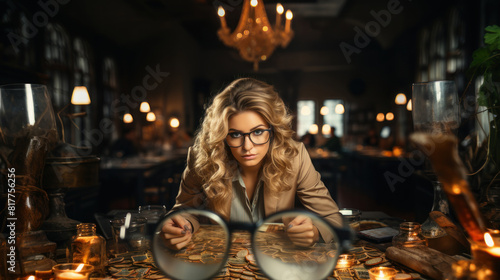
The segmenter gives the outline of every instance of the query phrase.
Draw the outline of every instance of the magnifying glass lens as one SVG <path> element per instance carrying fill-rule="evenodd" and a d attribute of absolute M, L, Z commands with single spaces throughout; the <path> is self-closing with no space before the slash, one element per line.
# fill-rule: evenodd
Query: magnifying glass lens
<path fill-rule="evenodd" d="M 212 213 L 192 210 L 188 213 L 184 212 L 167 216 L 160 224 L 153 239 L 153 254 L 157 265 L 165 274 L 173 278 L 191 280 L 206 279 L 210 278 L 218 273 L 224 265 L 227 259 L 226 254 L 229 245 L 228 230 L 223 221 L 217 216 Z"/>
<path fill-rule="evenodd" d="M 323 279 L 330 275 L 335 267 L 337 256 L 338 240 L 333 230 L 322 220 L 311 214 L 300 212 L 288 212 L 275 215 L 266 220 L 257 230 L 254 236 L 254 243 L 255 257 L 258 265 L 270 278 L 291 280 L 300 279 Z M 323 242 L 314 242 L 310 241 L 308 232 L 313 225 L 318 228 L 329 231 L 334 237 L 332 241 L 327 243 Z"/>

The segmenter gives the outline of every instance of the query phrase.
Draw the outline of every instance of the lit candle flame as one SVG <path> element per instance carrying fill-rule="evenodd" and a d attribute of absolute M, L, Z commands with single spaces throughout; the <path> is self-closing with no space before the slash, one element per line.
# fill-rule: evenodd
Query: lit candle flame
<path fill-rule="evenodd" d="M 287 20 L 291 20 L 293 18 L 293 14 L 292 11 L 288 10 L 286 13 L 286 18 Z"/>
<path fill-rule="evenodd" d="M 28 280 L 35 280 L 35 276 L 29 276 Z"/>
<path fill-rule="evenodd" d="M 81 264 L 78 264 L 80 265 L 76 268 L 75 272 L 79 272 L 83 269 L 84 265 L 82 262 Z"/>
<path fill-rule="evenodd" d="M 252 7 L 256 7 L 258 4 L 258 0 L 251 0 L 250 6 L 251 5 Z"/>
<path fill-rule="evenodd" d="M 484 238 L 485 242 L 488 247 L 492 247 L 495 246 L 493 239 L 490 233 L 488 232 L 484 234 Z"/>
<path fill-rule="evenodd" d="M 220 17 L 224 17 L 225 15 L 225 11 L 222 6 L 219 6 L 218 9 L 218 14 Z"/>
<path fill-rule="evenodd" d="M 283 6 L 279 3 L 278 3 L 276 7 L 277 13 L 281 15 L 282 13 L 283 15 L 284 10 Z"/>

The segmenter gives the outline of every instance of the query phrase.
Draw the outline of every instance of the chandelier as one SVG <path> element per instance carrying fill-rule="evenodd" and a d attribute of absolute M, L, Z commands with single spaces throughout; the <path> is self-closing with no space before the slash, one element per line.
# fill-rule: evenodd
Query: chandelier
<path fill-rule="evenodd" d="M 242 11 L 238 24 L 235 30 L 231 32 L 227 25 L 224 17 L 225 13 L 223 8 L 219 5 L 218 12 L 221 23 L 221 27 L 218 31 L 218 35 L 221 41 L 227 46 L 236 48 L 243 59 L 253 63 L 255 71 L 258 71 L 258 62 L 267 60 L 271 55 L 277 46 L 286 47 L 289 43 L 293 36 L 293 32 L 291 29 L 291 22 L 293 15 L 291 11 L 287 9 L 285 27 L 282 26 L 281 19 L 284 9 L 282 5 L 278 3 L 276 7 L 276 22 L 273 29 L 267 17 L 263 1 L 261 0 L 244 0 Z"/>

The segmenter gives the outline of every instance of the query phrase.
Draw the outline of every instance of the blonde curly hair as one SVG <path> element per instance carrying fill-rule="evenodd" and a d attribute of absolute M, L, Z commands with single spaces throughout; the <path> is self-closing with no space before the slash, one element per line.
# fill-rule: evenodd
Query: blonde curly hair
<path fill-rule="evenodd" d="M 215 211 L 221 213 L 232 197 L 232 180 L 238 167 L 238 163 L 224 141 L 228 133 L 228 121 L 231 116 L 242 111 L 254 111 L 261 115 L 272 128 L 272 136 L 269 149 L 265 157 L 261 172 L 264 186 L 276 194 L 291 188 L 286 179 L 292 174 L 291 160 L 298 152 L 292 138 L 294 132 L 291 128 L 292 117 L 289 113 L 283 101 L 273 87 L 263 82 L 250 78 L 242 78 L 234 81 L 221 92 L 215 96 L 211 104 L 207 109 L 202 124 L 197 132 L 193 149 L 195 157 L 194 168 L 204 183 L 204 188 L 213 199 L 208 202 L 208 206 Z"/>

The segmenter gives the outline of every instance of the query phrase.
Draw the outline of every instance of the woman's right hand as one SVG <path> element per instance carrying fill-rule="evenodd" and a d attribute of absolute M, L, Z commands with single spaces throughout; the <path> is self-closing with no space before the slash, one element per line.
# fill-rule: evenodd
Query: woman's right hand
<path fill-rule="evenodd" d="M 161 236 L 163 239 L 165 244 L 169 249 L 178 250 L 182 249 L 188 244 L 192 237 L 193 229 L 191 223 L 180 215 L 176 215 L 175 217 L 166 220 L 162 227 L 161 232 Z"/>

